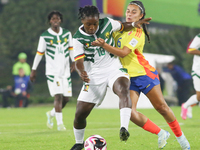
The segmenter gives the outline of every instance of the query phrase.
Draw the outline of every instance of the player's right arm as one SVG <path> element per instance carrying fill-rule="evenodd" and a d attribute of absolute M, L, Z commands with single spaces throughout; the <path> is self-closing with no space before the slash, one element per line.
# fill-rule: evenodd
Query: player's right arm
<path fill-rule="evenodd" d="M 75 66 L 77 72 L 83 81 L 89 83 L 90 81 L 89 77 L 88 76 L 86 71 L 85 70 L 83 62 L 84 64 L 84 57 L 85 57 L 83 44 L 78 41 L 77 39 L 73 39 L 74 50 L 74 54 Z"/>
<path fill-rule="evenodd" d="M 33 64 L 32 69 L 30 76 L 30 79 L 32 82 L 35 81 L 36 75 L 36 71 L 39 64 L 43 56 L 46 49 L 46 45 L 45 41 L 43 37 L 40 37 L 38 47 L 37 53 L 36 53 Z"/>
<path fill-rule="evenodd" d="M 195 37 L 189 46 L 187 54 L 188 53 L 194 55 L 200 55 L 200 34 L 199 34 L 196 36 Z"/>

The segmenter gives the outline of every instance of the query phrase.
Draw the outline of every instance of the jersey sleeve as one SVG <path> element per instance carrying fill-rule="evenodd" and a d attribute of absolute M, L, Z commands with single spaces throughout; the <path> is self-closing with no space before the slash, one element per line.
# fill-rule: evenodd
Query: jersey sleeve
<path fill-rule="evenodd" d="M 108 17 L 107 17 L 111 23 L 112 25 L 113 30 L 114 32 L 117 31 L 121 30 L 122 26 L 122 24 L 118 21 L 112 19 Z"/>
<path fill-rule="evenodd" d="M 74 60 L 76 61 L 80 59 L 85 57 L 84 50 L 84 45 L 76 39 L 74 38 L 73 38 L 74 52 Z"/>
<path fill-rule="evenodd" d="M 195 37 L 191 43 L 189 47 L 189 51 L 195 50 L 197 50 L 195 49 L 200 50 L 200 34 L 199 34 L 196 36 Z"/>
<path fill-rule="evenodd" d="M 69 40 L 68 38 L 69 42 L 69 50 L 73 50 L 73 41 L 71 31 L 69 34 Z"/>
<path fill-rule="evenodd" d="M 43 37 L 41 36 L 40 36 L 38 45 L 37 52 L 39 55 L 43 55 L 46 49 L 46 43 Z"/>
<path fill-rule="evenodd" d="M 139 47 L 142 41 L 142 37 L 141 39 L 142 35 L 142 32 L 144 32 L 140 29 L 136 29 L 138 30 L 135 32 L 130 31 L 129 34 L 131 35 L 128 35 L 129 37 L 127 41 L 125 42 L 124 46 L 125 46 L 132 50 L 133 51 Z"/>

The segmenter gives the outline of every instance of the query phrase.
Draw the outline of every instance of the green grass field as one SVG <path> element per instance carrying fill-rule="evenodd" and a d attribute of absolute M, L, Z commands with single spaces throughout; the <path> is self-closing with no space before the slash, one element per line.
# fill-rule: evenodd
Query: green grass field
<path fill-rule="evenodd" d="M 75 143 L 73 131 L 73 122 L 75 111 L 75 107 L 72 103 L 63 109 L 64 123 L 66 125 L 67 131 L 61 132 L 57 131 L 57 128 L 56 124 L 52 130 L 46 128 L 46 111 L 50 110 L 53 107 L 47 106 L 43 106 L 23 108 L 0 109 L 0 150 L 64 150 L 69 150 L 73 145 Z M 158 149 L 157 140 L 157 136 L 147 132 L 140 128 L 135 125 L 131 122 L 129 126 L 130 137 L 127 142 L 120 142 L 119 137 L 119 128 L 120 124 L 119 115 L 119 109 L 94 109 L 90 115 L 87 120 L 87 125 L 85 133 L 85 139 L 91 135 L 98 134 L 102 136 L 106 139 L 107 143 L 108 150 L 154 150 Z M 200 134 L 200 109 L 198 105 L 193 108 L 193 119 L 182 120 L 180 116 L 180 107 L 172 107 L 172 111 L 173 110 L 184 132 L 190 143 L 192 150 L 199 150 Z M 162 128 L 170 132 L 171 134 L 170 138 L 168 139 L 168 143 L 164 149 L 169 150 L 181 150 L 181 149 L 175 137 L 165 121 L 154 109 L 139 109 L 139 111 L 147 116 L 155 123 Z M 57 120 L 54 120 L 55 125 Z"/>

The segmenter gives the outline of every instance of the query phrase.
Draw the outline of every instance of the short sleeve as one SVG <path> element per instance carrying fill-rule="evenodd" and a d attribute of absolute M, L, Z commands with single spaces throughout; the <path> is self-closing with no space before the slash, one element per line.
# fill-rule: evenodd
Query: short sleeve
<path fill-rule="evenodd" d="M 73 38 L 74 52 L 74 56 L 75 62 L 77 60 L 85 57 L 84 51 L 84 47 L 82 43 L 80 43 L 77 39 Z"/>
<path fill-rule="evenodd" d="M 108 17 L 108 18 L 112 25 L 114 33 L 115 31 L 119 31 L 121 28 L 121 23 L 118 21 L 112 19 Z"/>
<path fill-rule="evenodd" d="M 69 47 L 73 47 L 73 42 L 71 32 L 69 34 Z"/>
<path fill-rule="evenodd" d="M 195 37 L 191 43 L 189 47 L 190 48 L 192 48 L 200 50 L 200 34 L 196 36 Z"/>
<path fill-rule="evenodd" d="M 43 37 L 41 36 L 40 36 L 37 50 L 42 53 L 44 53 L 46 49 L 46 43 Z"/>

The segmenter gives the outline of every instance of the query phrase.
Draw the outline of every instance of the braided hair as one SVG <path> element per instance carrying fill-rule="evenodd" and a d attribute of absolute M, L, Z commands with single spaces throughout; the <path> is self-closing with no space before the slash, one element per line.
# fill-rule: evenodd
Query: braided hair
<path fill-rule="evenodd" d="M 53 12 L 50 12 L 47 18 L 48 18 L 48 22 L 50 22 L 51 19 L 54 14 L 59 16 L 61 20 L 62 23 L 63 21 L 63 16 L 59 11 L 55 10 L 51 11 Z"/>
<path fill-rule="evenodd" d="M 142 2 L 140 1 L 132 1 L 128 4 L 131 5 L 137 5 L 138 6 L 140 10 L 143 15 L 143 16 L 140 20 L 144 19 L 144 18 L 146 14 L 144 6 Z M 149 44 L 150 42 L 150 37 L 147 31 L 147 29 L 146 24 L 142 24 L 142 27 L 144 31 L 146 36 L 147 36 L 148 40 Z"/>
<path fill-rule="evenodd" d="M 84 19 L 86 17 L 92 16 L 96 16 L 99 17 L 99 13 L 100 15 L 98 8 L 95 6 L 90 5 L 92 6 L 90 6 L 88 5 L 82 8 L 81 6 L 79 9 L 79 14 L 78 12 L 79 19 Z"/>

